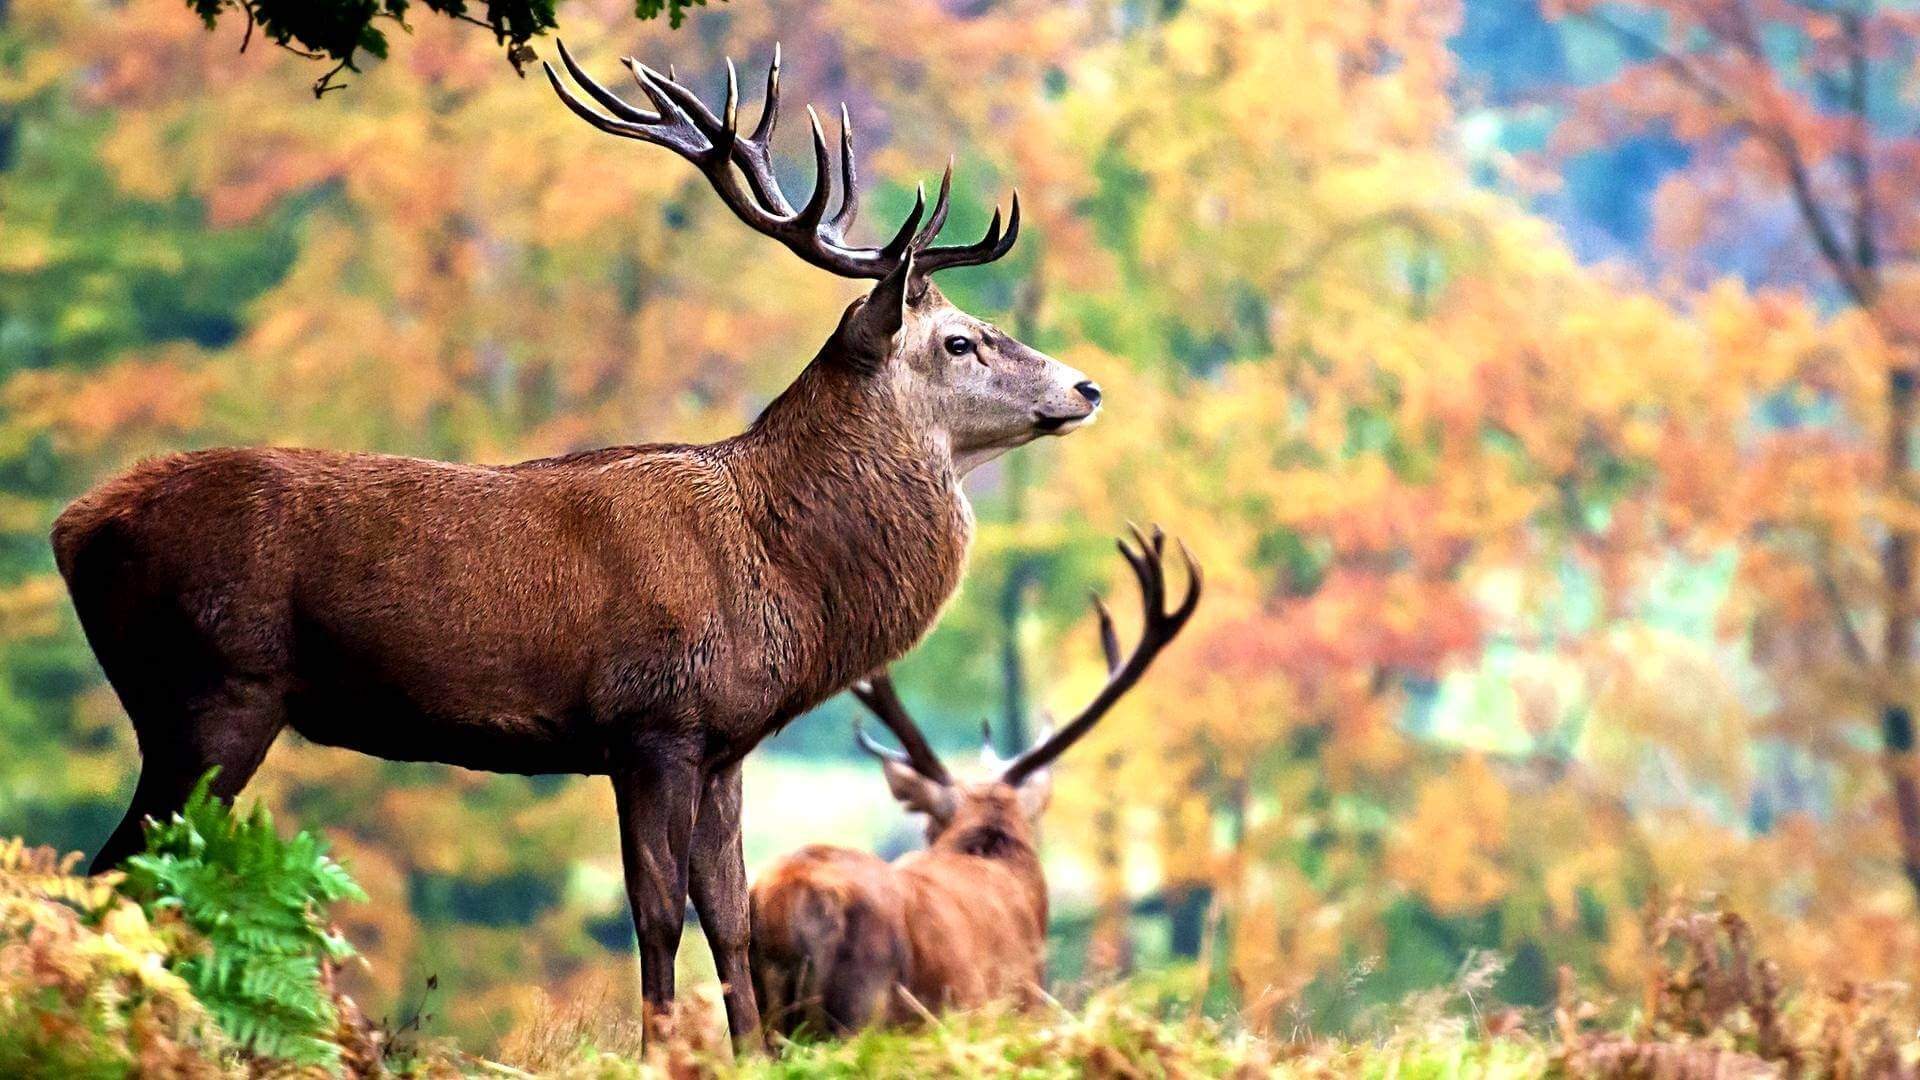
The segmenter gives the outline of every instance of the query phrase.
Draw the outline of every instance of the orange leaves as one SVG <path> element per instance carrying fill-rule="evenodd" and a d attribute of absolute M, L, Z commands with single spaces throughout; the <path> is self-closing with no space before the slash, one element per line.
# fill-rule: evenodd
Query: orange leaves
<path fill-rule="evenodd" d="M 1506 786 L 1477 754 L 1459 758 L 1448 774 L 1426 782 L 1418 794 L 1412 813 L 1397 831 L 1387 855 L 1387 872 L 1396 882 L 1414 892 L 1441 913 L 1448 915 L 1469 914 L 1501 899 L 1510 883 L 1501 865 L 1508 840 L 1510 803 Z"/>
<path fill-rule="evenodd" d="M 113 444 L 139 451 L 170 444 L 198 423 L 212 384 L 201 358 L 190 348 L 163 350 L 156 359 L 118 365 L 95 373 L 46 368 L 20 372 L 0 387 L 0 402 L 5 402 L 8 418 L 0 427 L 0 433 L 17 438 L 20 431 L 44 430 L 55 434 L 69 449 L 92 453 Z"/>

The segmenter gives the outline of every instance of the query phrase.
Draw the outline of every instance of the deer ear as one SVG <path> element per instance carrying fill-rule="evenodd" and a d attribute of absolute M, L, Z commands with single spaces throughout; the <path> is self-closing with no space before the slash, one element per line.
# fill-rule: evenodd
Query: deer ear
<path fill-rule="evenodd" d="M 910 249 L 895 269 L 879 281 L 865 299 L 850 315 L 844 330 L 846 353 L 857 363 L 867 368 L 877 367 L 893 352 L 895 338 L 904 324 L 906 311 L 909 302 L 908 289 L 914 274 L 914 255 Z"/>
<path fill-rule="evenodd" d="M 1037 820 L 1042 816 L 1050 801 L 1051 789 L 1051 769 L 1041 769 L 1031 775 L 1022 782 L 1017 789 L 1022 810 L 1029 821 Z"/>
<path fill-rule="evenodd" d="M 927 778 L 906 764 L 886 760 L 882 766 L 890 790 L 895 798 L 910 810 L 927 814 L 936 820 L 943 823 L 951 819 L 954 809 L 953 791 L 946 785 Z"/>

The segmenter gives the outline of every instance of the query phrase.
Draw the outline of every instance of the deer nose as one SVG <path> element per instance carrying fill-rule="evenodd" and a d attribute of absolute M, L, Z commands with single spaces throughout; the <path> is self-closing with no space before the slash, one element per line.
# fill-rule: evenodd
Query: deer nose
<path fill-rule="evenodd" d="M 1096 406 L 1100 403 L 1102 396 L 1100 388 L 1090 380 L 1083 380 L 1073 388 L 1090 404 Z"/>

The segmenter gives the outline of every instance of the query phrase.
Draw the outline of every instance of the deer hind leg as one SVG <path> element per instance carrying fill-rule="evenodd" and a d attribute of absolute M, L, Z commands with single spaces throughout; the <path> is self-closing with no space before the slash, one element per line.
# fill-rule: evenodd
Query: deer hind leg
<path fill-rule="evenodd" d="M 795 995 L 792 978 L 783 965 L 773 959 L 762 945 L 762 931 L 754 930 L 749 947 L 752 981 L 759 1010 L 763 1049 L 771 1050 L 775 1047 L 777 1037 L 792 1035 L 792 1004 Z"/>
<path fill-rule="evenodd" d="M 640 952 L 642 993 L 646 1011 L 646 1037 L 651 1039 L 666 1027 L 675 995 L 675 960 L 684 924 L 688 896 L 691 841 L 701 793 L 701 774 L 694 748 L 649 749 L 636 753 L 613 777 L 621 835 L 624 875 Z"/>
<path fill-rule="evenodd" d="M 821 962 L 819 1005 L 829 1030 L 836 1035 L 845 1035 L 874 1024 L 887 1022 L 892 991 L 905 977 L 904 958 L 899 939 L 888 921 L 864 902 L 856 901 L 845 908 L 842 932 Z"/>
<path fill-rule="evenodd" d="M 749 959 L 750 915 L 740 824 L 742 793 L 740 767 L 737 761 L 707 778 L 694 829 L 690 873 L 690 892 L 721 981 L 730 1033 L 737 1052 L 749 1050 L 759 1017 Z"/>
<path fill-rule="evenodd" d="M 209 788 L 214 796 L 231 801 L 254 775 L 284 723 L 283 695 L 277 686 L 257 680 L 229 678 L 202 696 L 197 704 L 184 710 L 168 710 L 138 696 L 122 695 L 129 703 L 142 751 L 142 771 L 126 814 L 95 857 L 89 871 L 95 873 L 115 867 L 144 846 L 143 822 L 149 818 L 163 818 L 182 808 L 197 781 L 210 769 L 220 769 Z"/>

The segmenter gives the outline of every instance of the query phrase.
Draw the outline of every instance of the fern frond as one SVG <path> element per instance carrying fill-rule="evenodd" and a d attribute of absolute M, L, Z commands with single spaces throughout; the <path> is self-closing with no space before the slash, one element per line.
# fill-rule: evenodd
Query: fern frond
<path fill-rule="evenodd" d="M 184 808 L 167 820 L 149 824 L 146 851 L 130 859 L 120 890 L 151 912 L 173 909 L 211 945 L 210 951 L 182 960 L 177 970 L 227 1037 L 257 1057 L 331 1069 L 338 1064 L 339 1048 L 330 1038 L 338 1021 L 333 1001 L 323 982 L 321 964 L 355 956 L 352 946 L 325 926 L 324 906 L 341 899 L 366 899 L 345 868 L 329 857 L 324 839 L 302 831 L 285 840 L 276 833 L 270 813 L 260 803 L 239 814 L 209 794 L 210 773 L 195 789 Z"/>

